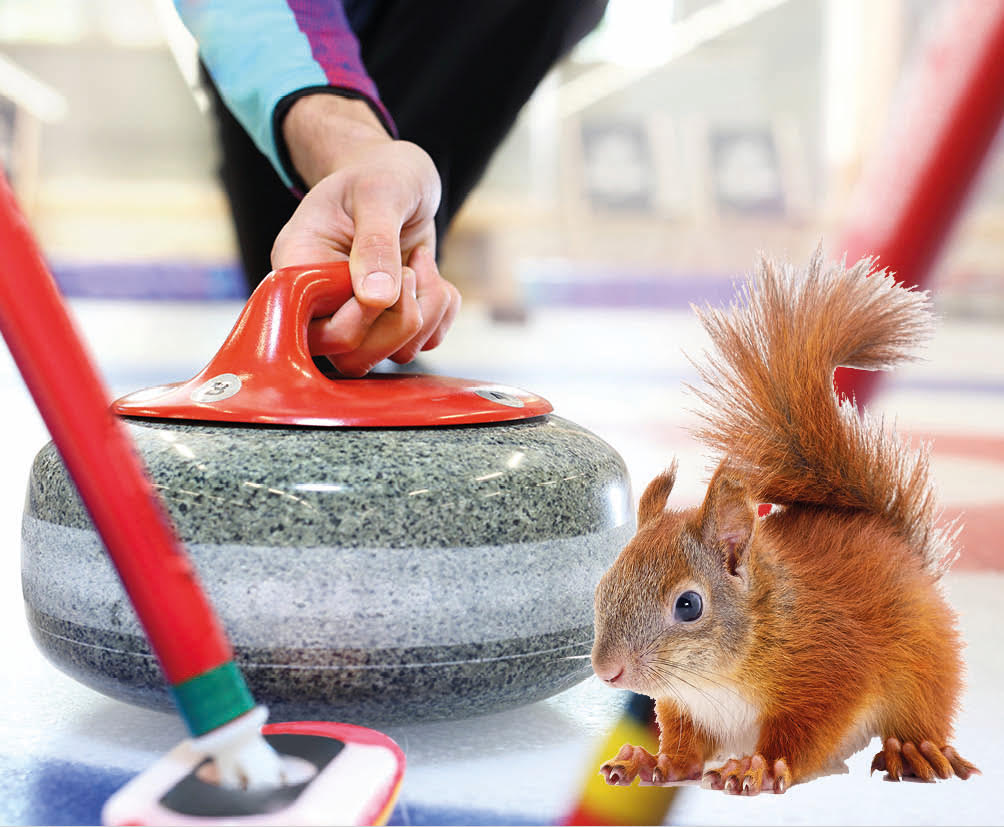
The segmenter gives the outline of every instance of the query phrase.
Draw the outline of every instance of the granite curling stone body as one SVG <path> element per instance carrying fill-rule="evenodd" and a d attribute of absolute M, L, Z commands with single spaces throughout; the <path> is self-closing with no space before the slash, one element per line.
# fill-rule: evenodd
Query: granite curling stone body
<path fill-rule="evenodd" d="M 254 695 L 279 717 L 333 717 L 365 724 L 465 716 L 521 705 L 555 694 L 590 675 L 593 587 L 634 531 L 625 464 L 611 447 L 587 430 L 552 414 L 546 400 L 516 389 L 436 377 L 399 375 L 359 380 L 332 380 L 316 371 L 305 347 L 306 323 L 321 309 L 344 302 L 345 275 L 329 267 L 276 271 L 261 284 L 219 355 L 191 382 L 138 393 L 116 404 L 234 645 L 236 657 Z M 113 698 L 166 709 L 171 704 L 161 673 L 97 535 L 51 442 L 37 455 L 30 478 L 23 527 L 22 581 L 32 636 L 48 658 L 67 673 Z M 291 352 L 305 387 L 277 399 L 289 376 L 269 374 L 274 363 L 289 363 Z M 262 358 L 261 340 L 278 329 L 276 359 Z"/>

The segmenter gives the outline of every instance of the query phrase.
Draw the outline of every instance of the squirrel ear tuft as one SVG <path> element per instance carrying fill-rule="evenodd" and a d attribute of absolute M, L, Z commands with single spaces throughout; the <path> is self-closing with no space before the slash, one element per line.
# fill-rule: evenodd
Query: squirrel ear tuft
<path fill-rule="evenodd" d="M 674 485 L 678 464 L 675 459 L 670 466 L 648 484 L 639 501 L 638 516 L 638 522 L 639 528 L 660 515 L 664 510 L 670 493 Z"/>
<path fill-rule="evenodd" d="M 721 551 L 725 568 L 732 575 L 738 575 L 739 569 L 745 562 L 756 525 L 756 511 L 747 487 L 728 470 L 723 461 L 713 476 L 700 512 L 701 539 L 706 544 Z"/>

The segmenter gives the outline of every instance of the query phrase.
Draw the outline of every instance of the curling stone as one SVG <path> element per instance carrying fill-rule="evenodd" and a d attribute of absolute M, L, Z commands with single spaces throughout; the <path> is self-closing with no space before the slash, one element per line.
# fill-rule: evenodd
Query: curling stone
<path fill-rule="evenodd" d="M 598 436 L 554 414 L 547 400 L 517 388 L 429 375 L 387 374 L 358 379 L 333 378 L 318 369 L 307 348 L 308 322 L 339 307 L 352 294 L 346 264 L 276 270 L 254 292 L 221 350 L 193 380 L 132 393 L 115 403 L 225 628 L 253 695 L 281 718 L 333 718 L 368 724 L 461 717 L 519 706 L 560 692 L 590 675 L 593 588 L 634 530 L 628 478 L 622 458 Z M 172 707 L 161 673 L 110 561 L 52 443 L 41 449 L 32 467 L 23 522 L 22 581 L 28 619 L 36 644 L 57 667 L 94 689 L 121 700 L 155 708 Z"/>

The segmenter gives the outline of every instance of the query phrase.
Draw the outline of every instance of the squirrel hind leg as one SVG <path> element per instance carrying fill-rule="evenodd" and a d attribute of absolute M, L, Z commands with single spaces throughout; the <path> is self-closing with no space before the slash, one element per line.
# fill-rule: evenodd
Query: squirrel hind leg
<path fill-rule="evenodd" d="M 916 744 L 911 741 L 902 741 L 891 736 L 884 740 L 883 749 L 875 755 L 871 768 L 872 773 L 877 770 L 886 772 L 886 780 L 898 781 L 905 777 L 931 782 L 938 778 L 945 779 L 950 778 L 953 774 L 964 780 L 969 778 L 973 773 L 980 774 L 980 770 L 967 760 L 961 757 L 955 749 L 949 745 L 938 748 L 933 742 L 925 740 Z"/>

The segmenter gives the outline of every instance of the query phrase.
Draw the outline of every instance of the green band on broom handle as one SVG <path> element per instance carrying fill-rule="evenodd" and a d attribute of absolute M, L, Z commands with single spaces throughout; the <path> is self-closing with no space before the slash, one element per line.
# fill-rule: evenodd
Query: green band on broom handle
<path fill-rule="evenodd" d="M 232 660 L 169 688 L 173 698 L 192 735 L 198 737 L 231 721 L 254 708 L 255 703 L 240 671 Z"/>

